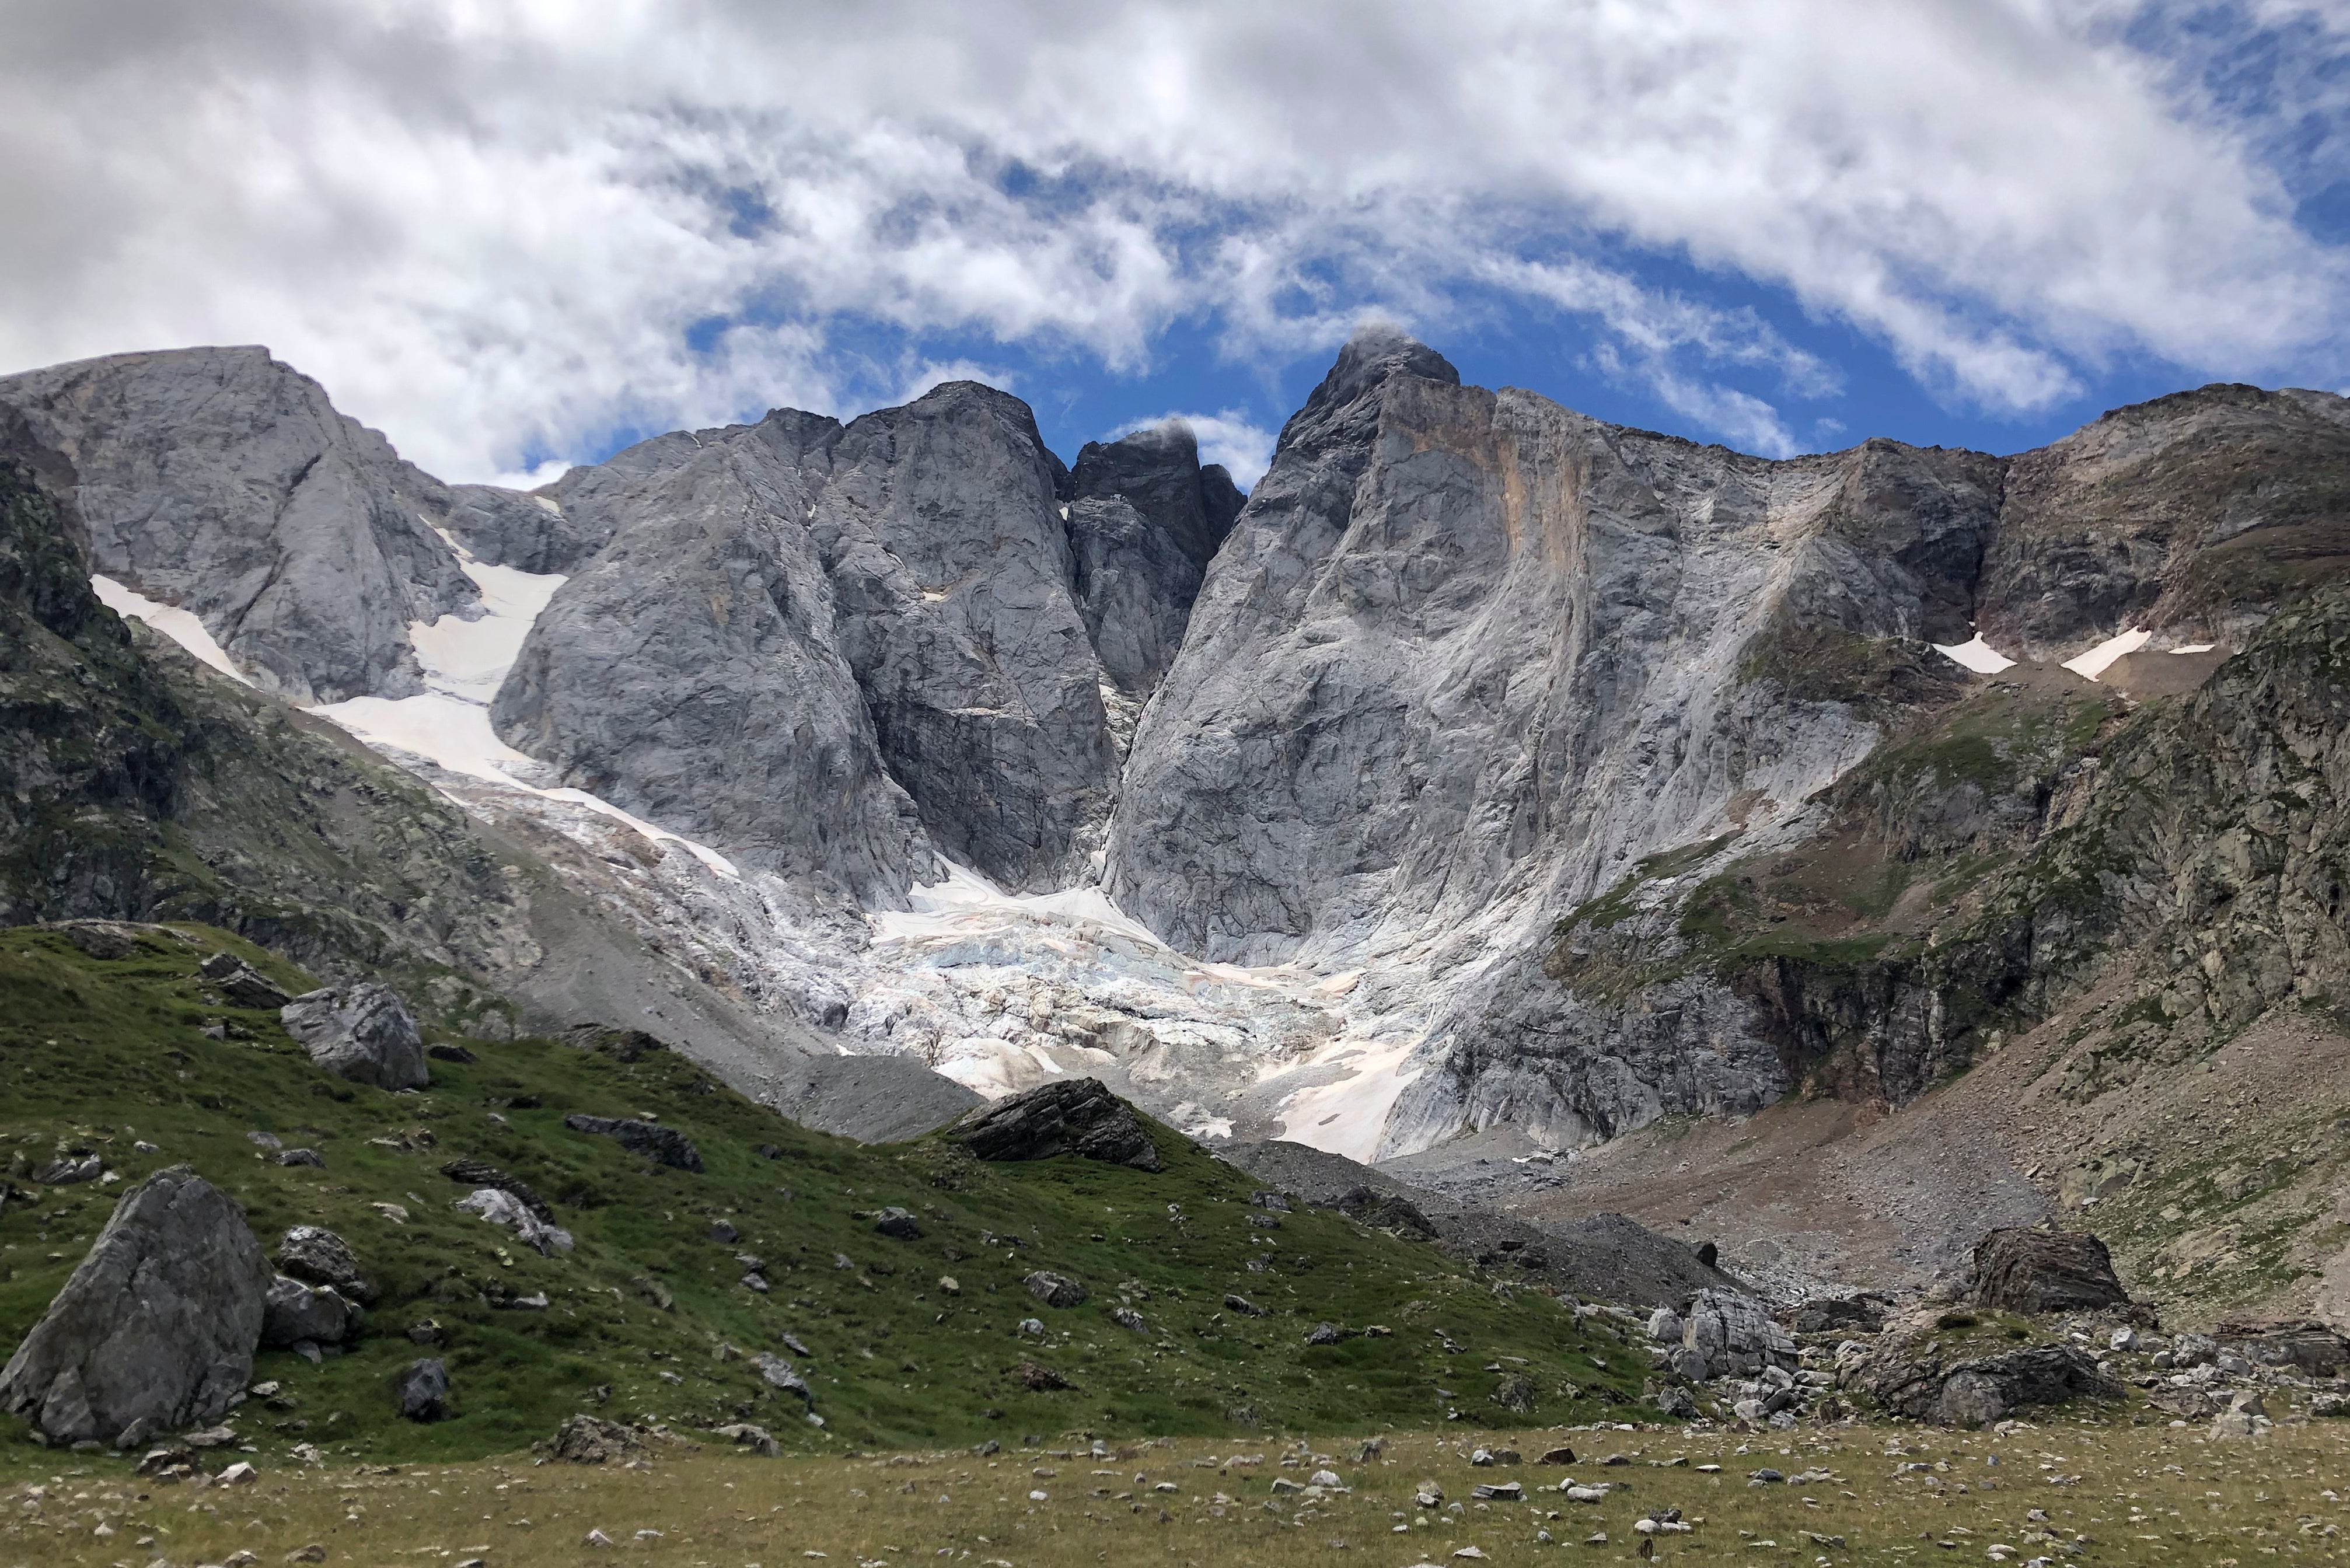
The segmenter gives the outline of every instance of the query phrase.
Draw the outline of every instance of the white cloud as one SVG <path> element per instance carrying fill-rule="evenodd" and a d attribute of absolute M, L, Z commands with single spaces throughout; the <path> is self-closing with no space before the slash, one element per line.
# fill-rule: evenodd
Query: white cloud
<path fill-rule="evenodd" d="M 1171 322 L 1214 320 L 1236 358 L 1269 362 L 1332 344 L 1371 308 L 1439 332 L 1470 289 L 1507 288 L 1575 314 L 1624 373 L 1730 440 L 1786 441 L 1780 409 L 1750 389 L 1758 374 L 1798 400 L 1832 387 L 1835 374 L 1748 314 L 1653 288 L 1591 257 L 1659 252 L 1705 274 L 1788 289 L 1808 309 L 1875 336 L 1938 395 L 2017 411 L 2072 396 L 2108 361 L 2153 357 L 2198 374 L 2314 379 L 2341 355 L 2344 254 L 2295 225 L 2296 148 L 2340 149 L 2339 128 L 2312 140 L 2309 116 L 2340 112 L 2343 78 L 2303 59 L 2263 96 L 2227 92 L 2182 0 L 1788 0 L 1742 7 L 1690 0 L 1504 1 L 1441 10 L 1400 0 L 1300 0 L 1296 5 L 884 0 L 856 7 L 493 0 L 69 4 L 12 5 L 0 116 L 0 367 L 192 341 L 265 341 L 429 466 L 465 478 L 589 450 L 613 431 L 735 419 L 783 402 L 848 414 L 921 378 L 845 348 L 845 319 L 993 337 L 1138 370 Z M 2322 7 L 2262 0 L 2230 15 L 2238 36 L 2294 27 L 2304 57 L 2340 38 Z M 734 323 L 697 353 L 687 335 L 712 318 Z"/>
<path fill-rule="evenodd" d="M 1128 421 L 1111 433 L 1115 437 L 1172 421 L 1186 423 L 1194 434 L 1201 464 L 1222 464 L 1242 490 L 1252 490 L 1270 465 L 1277 433 L 1250 421 L 1243 410 L 1227 408 L 1215 413 L 1175 412 Z"/>

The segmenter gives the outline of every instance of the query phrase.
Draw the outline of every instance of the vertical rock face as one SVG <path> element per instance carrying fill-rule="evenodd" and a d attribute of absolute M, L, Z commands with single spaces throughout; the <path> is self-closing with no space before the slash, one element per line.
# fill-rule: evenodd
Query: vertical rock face
<path fill-rule="evenodd" d="M 400 459 L 382 436 L 334 411 L 323 389 L 255 347 L 120 355 L 0 379 L 0 404 L 16 410 L 37 440 L 73 464 L 92 569 L 193 613 L 255 683 L 307 703 L 369 694 L 403 696 L 421 689 L 406 625 L 474 608 L 479 595 L 427 520 L 446 511 L 446 488 Z"/>
<path fill-rule="evenodd" d="M 1200 466 L 1195 438 L 1187 424 L 1173 421 L 1082 449 L 1073 472 L 1066 527 L 1073 561 L 1076 600 L 1105 672 L 1123 695 L 1147 699 L 1174 659 L 1209 562 L 1228 535 L 1243 500 L 1221 465 Z"/>
<path fill-rule="evenodd" d="M 132 1443 L 171 1429 L 216 1420 L 248 1381 L 273 1276 L 258 1242 L 234 1200 L 182 1166 L 158 1172 L 126 1193 L 88 1253 L 0 1374 L 0 1407 L 26 1417 L 52 1439 Z"/>
<path fill-rule="evenodd" d="M 1573 899 L 1654 848 L 1724 831 L 1733 819 L 1783 811 L 1865 753 L 1876 732 L 1843 707 L 1771 703 L 1746 691 L 1738 670 L 1748 643 L 1780 614 L 1895 629 L 1958 620 L 1945 556 L 1965 561 L 1969 511 L 1947 526 L 1881 522 L 1869 488 L 1934 483 L 1928 456 L 1901 449 L 1779 464 L 1604 425 L 1524 393 L 1463 388 L 1441 357 L 1408 338 L 1359 336 L 1295 419 L 1206 580 L 1180 657 L 1137 739 L 1110 849 L 1108 884 L 1128 909 L 1186 950 L 1251 962 L 1376 948 L 1381 933 L 1461 931 L 1512 900 L 1548 888 Z M 1915 569 L 1868 554 L 1870 527 L 1899 535 Z"/>
<path fill-rule="evenodd" d="M 570 527 L 610 542 L 562 589 L 533 631 L 492 712 L 503 738 L 629 809 L 775 869 L 817 873 L 868 901 L 896 902 L 936 847 L 1017 888 L 1062 886 L 1080 876 L 1108 816 L 1118 768 L 1101 695 L 1104 675 L 1076 600 L 1057 493 L 1065 477 L 1018 400 L 968 382 L 842 425 L 814 415 L 778 410 L 757 425 L 660 438 L 552 487 Z"/>
<path fill-rule="evenodd" d="M 564 585 L 531 631 L 491 711 L 503 738 L 551 765 L 563 781 L 764 868 L 818 878 L 858 898 L 893 904 L 931 857 L 912 805 L 885 770 L 854 670 L 837 647 L 834 587 L 809 537 L 806 521 L 826 479 L 839 425 L 814 415 L 777 412 L 755 426 L 657 440 L 620 454 L 602 473 L 577 472 L 556 488 L 584 526 L 614 531 L 608 545 Z"/>
<path fill-rule="evenodd" d="M 1058 887 L 1078 878 L 1106 825 L 1118 772 L 1101 695 L 1102 673 L 1071 591 L 1072 570 L 1059 513 L 1060 465 L 1045 448 L 1024 403 L 972 382 L 941 385 L 907 407 L 867 414 L 845 428 L 833 452 L 830 479 L 806 526 L 834 585 L 837 641 L 864 691 L 884 760 L 941 850 L 1017 888 Z"/>

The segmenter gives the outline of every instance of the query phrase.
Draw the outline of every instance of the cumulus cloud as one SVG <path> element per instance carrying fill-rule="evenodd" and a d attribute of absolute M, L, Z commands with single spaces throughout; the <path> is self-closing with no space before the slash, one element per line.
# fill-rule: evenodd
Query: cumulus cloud
<path fill-rule="evenodd" d="M 1372 309 L 1436 330 L 1494 290 L 1556 310 L 1589 334 L 1594 357 L 1721 436 L 1770 449 L 1792 443 L 1786 404 L 1831 392 L 1837 372 L 1745 310 L 1641 283 L 1619 258 L 1660 255 L 1690 275 L 1764 286 L 1877 340 L 1936 395 L 2001 411 L 2046 407 L 2124 359 L 2245 377 L 2316 375 L 2342 351 L 2345 258 L 2300 214 L 2340 147 L 2338 118 L 2344 36 L 2326 8 L 2277 0 L 2220 8 L 2176 0 L 1790 0 L 1743 7 L 1691 0 L 1503 1 L 1443 10 L 1406 1 L 882 0 L 852 8 L 710 0 L 440 0 L 421 4 L 18 0 L 0 67 L 2 366 L 192 341 L 265 341 L 428 465 L 461 478 L 515 472 L 647 427 L 718 422 L 785 402 L 847 414 L 919 386 L 929 369 L 858 349 L 869 329 L 985 338 L 1137 373 L 1172 326 L 1202 326 L 1235 362 L 1265 365 L 1329 347 Z M 2265 39 L 2295 47 L 2246 87 Z"/>

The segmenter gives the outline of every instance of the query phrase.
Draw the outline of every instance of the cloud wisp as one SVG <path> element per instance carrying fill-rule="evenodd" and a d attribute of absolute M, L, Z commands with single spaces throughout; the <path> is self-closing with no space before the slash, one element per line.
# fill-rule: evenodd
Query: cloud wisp
<path fill-rule="evenodd" d="M 2336 379 L 2350 278 L 2313 204 L 2342 180 L 2342 60 L 2350 38 L 2312 5 L 2249 0 L 2216 32 L 2172 0 L 1785 0 L 1739 8 L 1683 0 L 1436 8 L 1399 0 L 1304 0 L 1295 5 L 883 0 L 860 7 L 487 0 L 313 6 L 288 0 L 89 7 L 32 0 L 11 7 L 0 144 L 2 366 L 195 341 L 265 341 L 429 466 L 462 478 L 520 472 L 633 430 L 725 421 L 785 402 L 847 414 L 922 381 L 924 362 L 997 364 L 979 340 L 1140 373 L 1170 331 L 1197 332 L 1243 366 L 1324 350 L 1371 310 L 1435 331 L 1499 296 L 1558 313 L 1603 373 L 1638 383 L 1705 431 L 1764 451 L 1794 450 L 1841 373 L 1743 305 L 1705 298 L 1703 279 L 1768 291 L 1877 344 L 1935 397 L 2008 414 L 2074 398 L 2113 362 L 2151 359 L 2199 375 Z M 913 344 L 911 366 L 854 347 L 873 327 Z M 1235 415 L 1234 468 L 1256 463 L 1253 426 Z M 1664 258 L 1679 283 L 1641 275 L 1639 256 Z"/>

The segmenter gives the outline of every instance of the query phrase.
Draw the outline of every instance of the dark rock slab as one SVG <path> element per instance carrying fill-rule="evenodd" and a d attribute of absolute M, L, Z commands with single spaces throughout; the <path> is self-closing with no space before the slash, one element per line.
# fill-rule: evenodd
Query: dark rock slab
<path fill-rule="evenodd" d="M 1134 1110 L 1096 1078 L 1054 1081 L 977 1111 L 956 1125 L 952 1135 L 983 1160 L 1016 1161 L 1049 1158 L 1066 1153 L 1154 1172 L 1163 1168 L 1155 1145 Z"/>
<path fill-rule="evenodd" d="M 437 1358 L 420 1358 L 412 1363 L 394 1378 L 393 1390 L 396 1407 L 401 1417 L 420 1422 L 435 1422 L 449 1415 L 450 1381 L 444 1363 Z"/>
<path fill-rule="evenodd" d="M 276 1259 L 279 1269 L 296 1279 L 315 1285 L 331 1287 L 355 1300 L 364 1301 L 373 1297 L 374 1290 L 364 1276 L 353 1248 L 336 1233 L 321 1227 L 302 1225 L 289 1228 L 282 1238 Z"/>
<path fill-rule="evenodd" d="M 1838 1386 L 1874 1401 L 1887 1413 L 1944 1425 L 1981 1427 L 2022 1408 L 2059 1404 L 2079 1397 L 2115 1401 L 2126 1396 L 2122 1386 L 2100 1372 L 2092 1359 L 2069 1345 L 2032 1346 L 1985 1356 L 1950 1360 L 1931 1341 L 1898 1335 L 1888 1342 L 1855 1342 L 1838 1357 Z"/>
<path fill-rule="evenodd" d="M 564 1124 L 574 1131 L 611 1137 L 629 1151 L 672 1168 L 699 1173 L 704 1169 L 701 1157 L 691 1142 L 676 1130 L 634 1118 L 610 1118 L 576 1113 L 567 1116 Z"/>
<path fill-rule="evenodd" d="M 254 1350 L 260 1337 L 272 1272 L 240 1208 L 226 1195 L 182 1165 L 151 1175 L 124 1195 L 87 1255 L 0 1374 L 0 1408 L 24 1416 L 53 1441 L 91 1440 L 128 1447 L 164 1432 L 218 1420 L 250 1378 Z"/>

